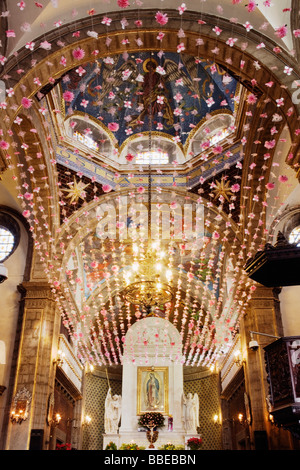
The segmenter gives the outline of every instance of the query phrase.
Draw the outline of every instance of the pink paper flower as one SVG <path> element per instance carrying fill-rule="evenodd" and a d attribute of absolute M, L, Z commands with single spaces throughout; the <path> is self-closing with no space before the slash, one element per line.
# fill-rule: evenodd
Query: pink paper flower
<path fill-rule="evenodd" d="M 9 148 L 9 143 L 4 140 L 1 140 L 0 143 L 0 148 L 5 150 Z"/>
<path fill-rule="evenodd" d="M 85 55 L 85 51 L 79 47 L 77 48 L 72 51 L 72 56 L 73 54 L 74 59 L 79 60 L 81 60 Z"/>
<path fill-rule="evenodd" d="M 70 91 L 67 91 L 63 93 L 63 97 L 66 102 L 70 102 L 72 101 L 74 97 L 74 93 Z"/>
<path fill-rule="evenodd" d="M 21 11 L 24 10 L 24 9 L 26 5 L 24 1 L 19 1 L 21 2 L 17 3 L 17 5 L 20 9 Z"/>
<path fill-rule="evenodd" d="M 15 37 L 16 35 L 15 36 L 15 31 L 13 30 L 7 30 L 6 33 L 6 37 Z"/>
<path fill-rule="evenodd" d="M 145 192 L 145 188 L 141 186 L 140 187 L 139 186 L 137 190 L 139 194 L 143 194 Z"/>
<path fill-rule="evenodd" d="M 119 129 L 119 124 L 115 122 L 110 123 L 108 125 L 108 129 L 113 132 L 117 132 Z"/>
<path fill-rule="evenodd" d="M 249 95 L 247 99 L 248 104 L 255 104 L 257 100 L 257 98 L 253 93 Z"/>
<path fill-rule="evenodd" d="M 24 210 L 22 214 L 25 218 L 29 218 L 30 216 L 30 211 L 28 210 Z"/>
<path fill-rule="evenodd" d="M 104 16 L 101 23 L 107 25 L 105 26 L 110 26 L 110 25 L 112 21 L 112 19 L 108 17 Z"/>
<path fill-rule="evenodd" d="M 257 4 L 252 0 L 250 0 L 250 2 L 246 5 L 247 7 L 248 12 L 253 12 L 256 8 Z"/>
<path fill-rule="evenodd" d="M 161 13 L 163 12 L 158 11 L 155 16 L 156 21 L 161 25 L 163 25 L 167 24 L 168 20 L 168 17 L 166 13 Z"/>
<path fill-rule="evenodd" d="M 101 186 L 103 187 L 102 188 L 103 192 L 107 193 L 111 191 L 112 189 L 112 188 L 109 184 L 105 184 Z"/>
<path fill-rule="evenodd" d="M 136 157 L 132 154 L 128 153 L 125 158 L 126 158 L 126 160 L 130 162 L 134 160 L 133 159 Z"/>
<path fill-rule="evenodd" d="M 32 100 L 28 98 L 24 97 L 23 97 L 21 101 L 22 106 L 26 109 L 29 109 L 32 105 Z"/>
<path fill-rule="evenodd" d="M 280 38 L 282 38 L 286 36 L 287 32 L 287 25 L 284 25 L 280 27 L 275 29 L 276 32 L 274 33 Z"/>
<path fill-rule="evenodd" d="M 266 141 L 264 145 L 266 147 L 264 148 L 270 149 L 274 147 L 276 142 L 274 141 L 276 140 L 271 140 L 273 141 Z"/>
<path fill-rule="evenodd" d="M 178 8 L 179 14 L 182 15 L 187 8 L 185 3 L 182 3 Z"/>
<path fill-rule="evenodd" d="M 267 183 L 266 186 L 267 189 L 270 190 L 274 189 L 275 185 L 274 183 Z"/>
<path fill-rule="evenodd" d="M 214 31 L 216 35 L 220 35 L 222 31 L 222 29 L 221 29 L 217 26 L 215 26 L 212 30 Z"/>
<path fill-rule="evenodd" d="M 278 178 L 278 179 L 280 182 L 284 182 L 288 181 L 288 177 L 285 175 L 280 175 Z"/>
<path fill-rule="evenodd" d="M 122 8 L 126 8 L 130 6 L 130 4 L 128 0 L 118 0 L 118 2 L 117 2 L 119 7 Z"/>
<path fill-rule="evenodd" d="M 231 191 L 235 193 L 239 191 L 240 189 L 240 185 L 237 183 L 231 186 Z"/>

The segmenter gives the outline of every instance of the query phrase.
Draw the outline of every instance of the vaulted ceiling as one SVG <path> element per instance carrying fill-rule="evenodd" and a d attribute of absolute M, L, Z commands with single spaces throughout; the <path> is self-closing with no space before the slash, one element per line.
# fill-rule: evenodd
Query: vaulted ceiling
<path fill-rule="evenodd" d="M 230 345 L 255 289 L 243 270 L 246 260 L 271 240 L 268 227 L 277 214 L 278 204 L 269 203 L 296 188 L 299 165 L 299 38 L 297 2 L 285 1 L 279 4 L 261 0 L 245 3 L 234 0 L 201 2 L 119 1 L 104 2 L 44 0 L 37 2 L 2 2 L 0 55 L 2 92 L 0 102 L 1 126 L 1 168 L 3 184 L 14 181 L 20 210 L 30 226 L 36 249 L 35 276 L 48 277 L 65 325 L 79 345 L 82 359 L 100 364 L 122 361 L 122 343 L 131 324 L 144 316 L 143 312 L 128 306 L 122 297 L 123 277 L 133 260 L 133 240 L 127 236 L 117 241 L 110 236 L 104 239 L 98 225 L 104 217 L 121 216 L 120 201 L 127 201 L 129 209 L 122 221 L 129 230 L 138 204 L 149 207 L 149 181 L 154 207 L 169 206 L 171 228 L 176 232 L 176 209 L 191 208 L 191 219 L 186 219 L 183 226 L 192 237 L 171 237 L 164 240 L 170 266 L 174 273 L 174 303 L 156 312 L 177 326 L 184 342 L 184 359 L 187 364 L 213 365 Z M 167 160 L 149 166 L 139 154 L 150 150 L 167 154 Z M 138 239 L 139 250 L 144 247 L 144 240 Z M 151 87 L 147 88 L 152 65 Z M 202 224 L 189 226 L 190 220 Z M 122 225 L 118 219 L 118 235 Z"/>

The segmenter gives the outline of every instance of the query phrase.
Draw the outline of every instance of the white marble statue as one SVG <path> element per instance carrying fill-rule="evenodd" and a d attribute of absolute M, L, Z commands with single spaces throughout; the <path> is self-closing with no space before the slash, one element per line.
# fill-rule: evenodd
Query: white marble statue
<path fill-rule="evenodd" d="M 192 393 L 188 393 L 186 397 L 183 393 L 183 412 L 185 427 L 187 433 L 197 433 L 197 429 L 199 426 L 199 398 L 197 394 L 192 395 Z"/>
<path fill-rule="evenodd" d="M 116 395 L 112 396 L 111 392 L 111 388 L 109 388 L 106 398 L 105 403 L 105 434 L 114 434 L 118 433 L 118 430 L 121 416 L 122 404 L 122 399 L 121 395 Z"/>

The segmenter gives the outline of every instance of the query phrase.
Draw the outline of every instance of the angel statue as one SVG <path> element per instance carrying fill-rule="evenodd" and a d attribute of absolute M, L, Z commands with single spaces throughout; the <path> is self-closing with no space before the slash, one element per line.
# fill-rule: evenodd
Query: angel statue
<path fill-rule="evenodd" d="M 186 433 L 197 433 L 197 429 L 199 426 L 199 398 L 197 394 L 192 395 L 192 393 L 188 393 L 186 397 L 183 393 L 183 400 L 184 412 L 183 414 L 185 423 Z"/>
<path fill-rule="evenodd" d="M 114 434 L 118 433 L 118 429 L 121 416 L 122 403 L 122 399 L 121 395 L 116 395 L 112 396 L 111 392 L 111 388 L 109 388 L 108 391 L 105 402 L 105 418 L 104 422 L 105 426 L 105 434 Z"/>

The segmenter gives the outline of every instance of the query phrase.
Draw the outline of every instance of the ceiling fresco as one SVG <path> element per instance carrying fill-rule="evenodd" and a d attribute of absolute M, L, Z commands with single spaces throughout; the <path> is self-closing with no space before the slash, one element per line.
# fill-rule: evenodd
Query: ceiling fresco
<path fill-rule="evenodd" d="M 239 88 L 236 80 L 217 64 L 185 55 L 167 52 L 141 52 L 137 54 L 125 54 L 109 57 L 74 68 L 63 77 L 61 82 L 62 94 L 65 100 L 65 116 L 80 112 L 91 116 L 113 133 L 120 148 L 129 136 L 137 135 L 150 129 L 150 125 L 153 132 L 159 132 L 184 145 L 190 132 L 210 113 L 222 111 L 234 113 L 237 100 L 236 95 Z"/>

